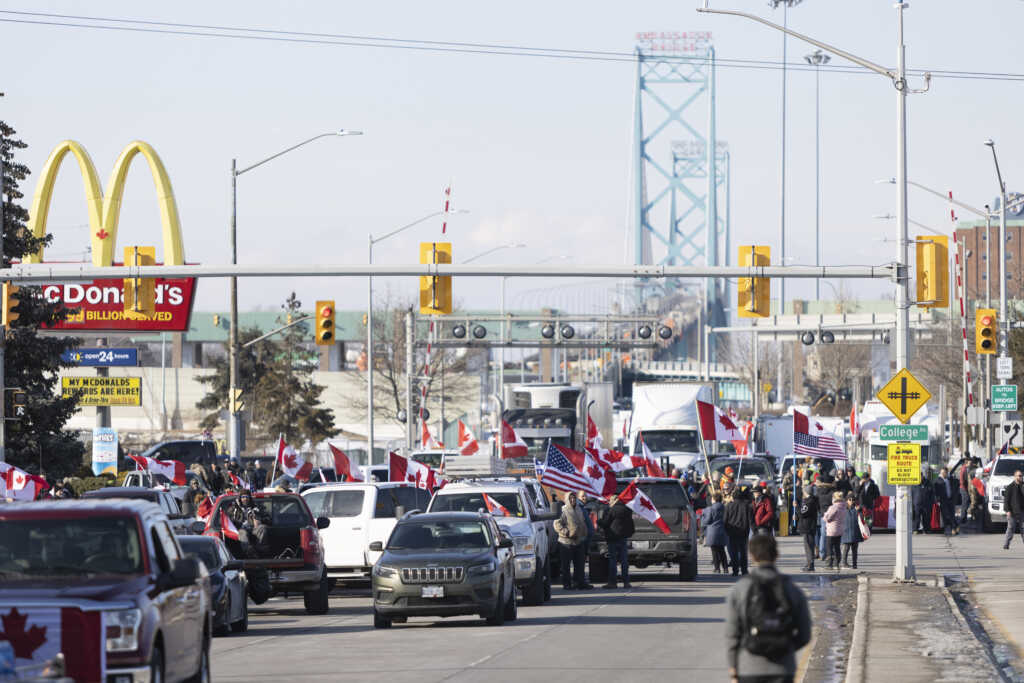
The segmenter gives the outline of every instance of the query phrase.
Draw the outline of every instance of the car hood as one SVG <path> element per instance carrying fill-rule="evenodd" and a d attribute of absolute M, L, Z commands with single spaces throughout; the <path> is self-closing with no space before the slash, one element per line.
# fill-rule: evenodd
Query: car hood
<path fill-rule="evenodd" d="M 384 553 L 379 560 L 380 564 L 399 567 L 428 566 L 432 565 L 441 566 L 455 564 L 470 564 L 477 560 L 481 561 L 492 556 L 491 550 L 472 549 L 449 549 L 429 551 L 415 550 L 389 550 Z"/>
<path fill-rule="evenodd" d="M 88 600 L 100 602 L 118 602 L 134 599 L 138 594 L 147 590 L 149 583 L 148 577 L 142 576 L 126 580 L 109 578 L 84 580 L 72 583 L 55 576 L 42 576 L 26 580 L 5 580 L 2 598 L 5 602 L 11 599 L 23 599 L 27 600 L 43 598 L 59 600 Z"/>

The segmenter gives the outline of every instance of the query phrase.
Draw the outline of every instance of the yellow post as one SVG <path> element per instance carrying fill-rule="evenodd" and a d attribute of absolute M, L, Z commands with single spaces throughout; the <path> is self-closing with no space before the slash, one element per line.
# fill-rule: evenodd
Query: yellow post
<path fill-rule="evenodd" d="M 779 523 L 778 536 L 789 536 L 789 507 L 787 506 L 779 511 Z"/>

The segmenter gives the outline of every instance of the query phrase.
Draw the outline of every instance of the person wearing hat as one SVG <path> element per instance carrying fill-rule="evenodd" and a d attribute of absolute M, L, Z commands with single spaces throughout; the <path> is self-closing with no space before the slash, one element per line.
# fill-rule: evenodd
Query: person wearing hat
<path fill-rule="evenodd" d="M 851 493 L 846 496 L 846 509 L 842 536 L 843 556 L 843 567 L 857 569 L 858 548 L 862 538 L 860 528 L 858 508 L 855 495 Z M 852 554 L 852 566 L 849 560 Z"/>
<path fill-rule="evenodd" d="M 766 483 L 762 481 L 755 487 L 753 492 L 754 498 L 753 510 L 754 528 L 754 534 L 761 534 L 772 535 L 774 519 L 774 508 L 771 499 L 766 490 Z"/>

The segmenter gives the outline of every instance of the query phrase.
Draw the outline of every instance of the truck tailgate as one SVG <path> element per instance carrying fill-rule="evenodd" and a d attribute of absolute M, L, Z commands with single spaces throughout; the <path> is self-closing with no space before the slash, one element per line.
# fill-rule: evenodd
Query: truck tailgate
<path fill-rule="evenodd" d="M 243 568 L 248 569 L 258 568 L 265 569 L 302 569 L 306 564 L 302 558 L 291 558 L 285 559 L 267 558 L 265 559 L 248 559 L 242 560 Z"/>

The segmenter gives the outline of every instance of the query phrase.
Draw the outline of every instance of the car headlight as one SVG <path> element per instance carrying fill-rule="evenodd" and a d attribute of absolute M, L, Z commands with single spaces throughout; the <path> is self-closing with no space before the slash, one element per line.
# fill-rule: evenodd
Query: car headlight
<path fill-rule="evenodd" d="M 393 568 L 378 564 L 374 566 L 372 571 L 373 575 L 379 578 L 393 578 L 397 576 L 397 570 Z"/>
<path fill-rule="evenodd" d="M 469 575 L 483 575 L 491 573 L 497 570 L 498 566 L 497 562 L 493 560 L 488 560 L 487 562 L 474 565 L 469 567 L 468 572 Z"/>
<path fill-rule="evenodd" d="M 138 636 L 141 619 L 141 609 L 118 610 L 103 611 L 106 635 L 106 652 L 118 652 L 133 651 L 138 649 Z"/>
<path fill-rule="evenodd" d="M 513 540 L 516 554 L 528 554 L 534 552 L 534 545 L 532 537 L 522 536 L 515 536 Z"/>

